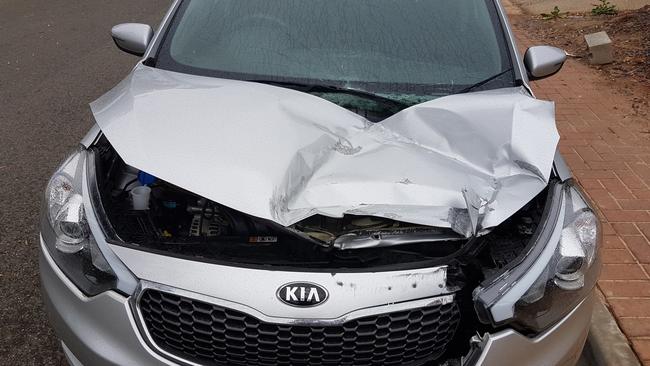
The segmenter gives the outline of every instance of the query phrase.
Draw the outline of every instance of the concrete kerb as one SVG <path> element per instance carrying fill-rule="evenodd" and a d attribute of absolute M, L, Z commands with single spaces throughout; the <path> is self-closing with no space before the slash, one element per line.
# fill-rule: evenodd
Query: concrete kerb
<path fill-rule="evenodd" d="M 598 292 L 594 306 L 590 330 L 583 353 L 585 360 L 589 365 L 602 366 L 640 366 L 640 363 L 625 336 L 622 332 L 603 300 L 603 295 Z"/>

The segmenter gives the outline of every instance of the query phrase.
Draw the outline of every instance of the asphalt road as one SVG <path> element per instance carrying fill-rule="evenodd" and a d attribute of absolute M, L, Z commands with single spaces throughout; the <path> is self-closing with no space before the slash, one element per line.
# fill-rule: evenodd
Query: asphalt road
<path fill-rule="evenodd" d="M 124 22 L 142 22 L 157 26 L 171 0 L 0 0 L 0 365 L 54 365 L 65 364 L 58 345 L 44 313 L 39 291 L 38 266 L 38 232 L 37 225 L 43 189 L 49 176 L 61 160 L 78 142 L 93 123 L 88 104 L 112 87 L 127 74 L 137 59 L 116 49 L 110 37 L 110 30 L 113 25 Z"/>

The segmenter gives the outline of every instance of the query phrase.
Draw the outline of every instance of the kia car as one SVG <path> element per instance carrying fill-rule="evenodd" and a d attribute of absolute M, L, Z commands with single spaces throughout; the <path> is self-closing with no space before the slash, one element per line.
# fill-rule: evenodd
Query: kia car
<path fill-rule="evenodd" d="M 77 365 L 572 365 L 579 359 L 589 328 L 595 283 L 599 273 L 601 233 L 596 215 L 557 151 L 559 138 L 553 102 L 536 99 L 528 83 L 558 73 L 567 56 L 561 49 L 536 45 L 520 55 L 499 0 L 175 0 L 156 31 L 146 24 L 124 23 L 111 29 L 116 47 L 139 57 L 129 76 L 90 105 L 94 126 L 54 173 L 45 191 L 40 233 L 42 296 L 68 362 Z"/>

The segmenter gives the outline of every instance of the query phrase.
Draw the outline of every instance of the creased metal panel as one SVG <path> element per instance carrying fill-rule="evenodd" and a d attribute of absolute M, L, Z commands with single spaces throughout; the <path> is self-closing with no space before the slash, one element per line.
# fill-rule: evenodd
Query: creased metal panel
<path fill-rule="evenodd" d="M 379 123 L 372 123 L 360 116 L 318 97 L 292 90 L 261 84 L 188 75 L 150 68 L 139 65 L 127 79 L 91 105 L 97 122 L 125 162 L 181 187 L 237 210 L 288 226 L 312 215 L 320 214 L 338 217 L 344 214 L 380 216 L 413 223 L 451 228 L 468 236 L 472 234 L 466 200 L 467 195 L 474 198 L 483 229 L 498 225 L 523 206 L 547 185 L 559 136 L 555 125 L 553 104 L 531 98 L 520 87 L 443 97 L 408 108 Z"/>

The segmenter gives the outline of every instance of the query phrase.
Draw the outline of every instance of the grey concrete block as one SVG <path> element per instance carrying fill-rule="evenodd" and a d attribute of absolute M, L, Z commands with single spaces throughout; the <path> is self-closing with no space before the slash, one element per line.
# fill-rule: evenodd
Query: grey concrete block
<path fill-rule="evenodd" d="M 585 35 L 584 37 L 587 43 L 589 49 L 590 55 L 589 59 L 592 64 L 605 64 L 613 62 L 613 45 L 611 40 L 605 31 Z"/>

